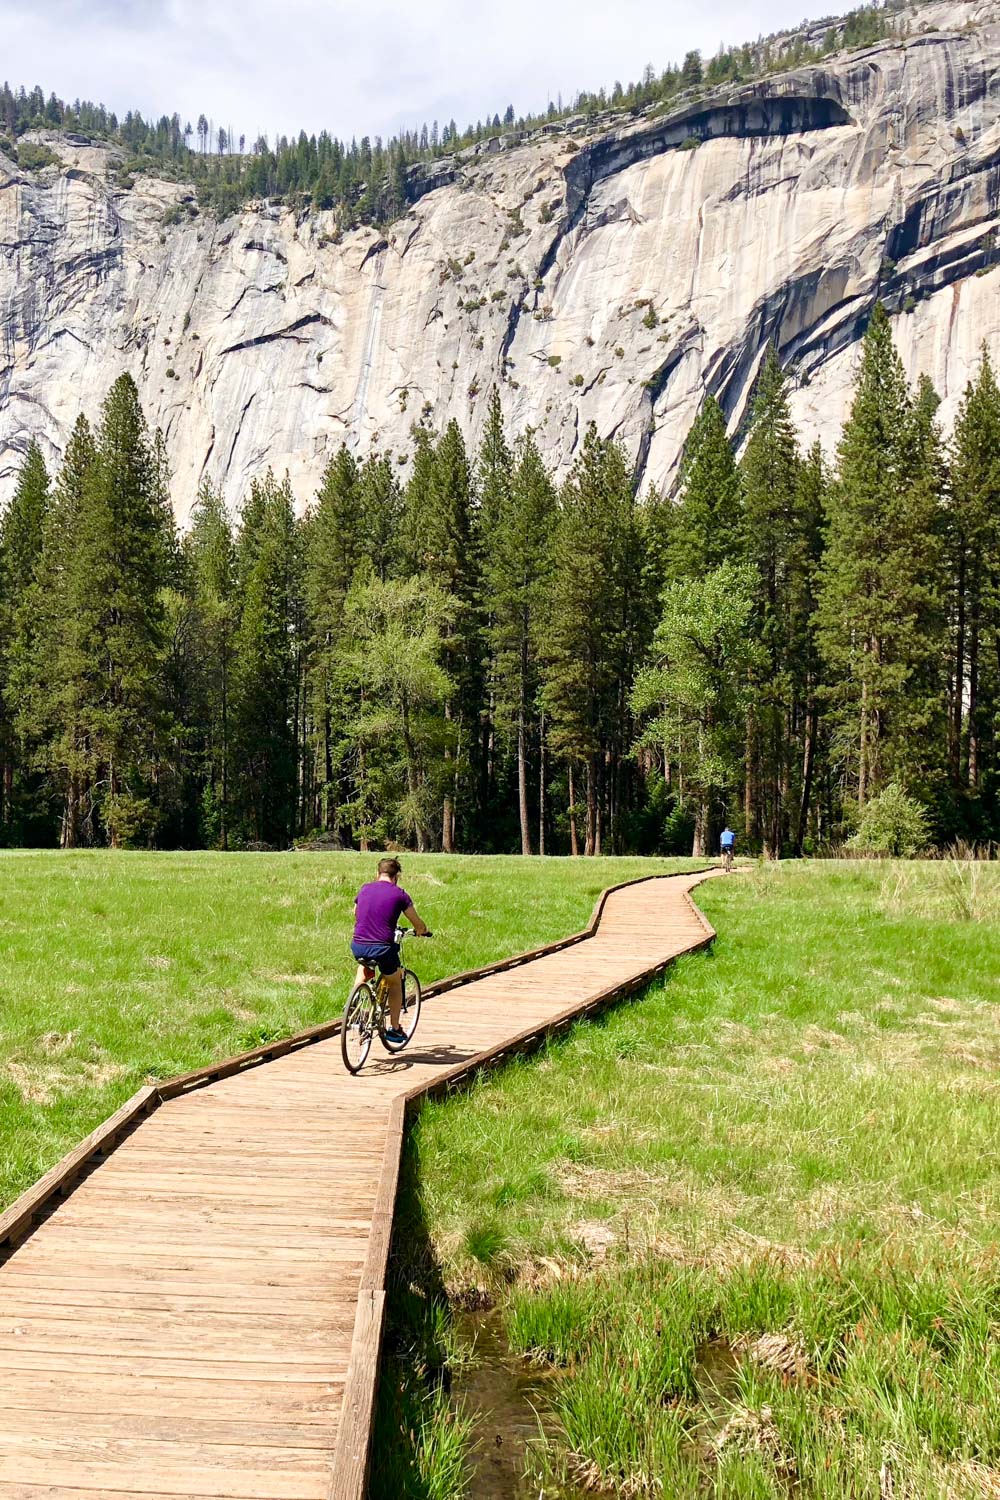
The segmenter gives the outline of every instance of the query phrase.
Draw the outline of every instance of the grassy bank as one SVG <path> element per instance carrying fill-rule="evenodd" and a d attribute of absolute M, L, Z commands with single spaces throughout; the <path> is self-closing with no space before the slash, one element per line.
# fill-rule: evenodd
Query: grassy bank
<path fill-rule="evenodd" d="M 657 991 L 480 1084 L 470 1095 L 426 1107 L 411 1142 L 429 1240 L 450 1294 L 499 1299 L 512 1347 L 562 1373 L 549 1384 L 556 1435 L 534 1450 L 533 1496 L 551 1494 L 564 1476 L 621 1494 L 862 1497 L 1000 1495 L 1000 1183 L 995 1166 L 1000 1112 L 1000 881 L 997 867 L 957 873 L 945 865 L 841 865 L 774 868 L 704 887 L 698 898 L 721 933 L 712 954 L 680 961 Z"/>
<path fill-rule="evenodd" d="M 168 1077 L 338 1014 L 353 971 L 348 951 L 354 891 L 373 872 L 375 857 L 350 854 L 251 855 L 17 852 L 0 854 L 0 1208 L 6 1204 L 149 1077 Z M 582 861 L 404 856 L 404 884 L 437 936 L 416 955 L 425 981 L 563 936 L 584 924 L 601 889 L 609 883 L 686 863 L 635 859 Z"/>

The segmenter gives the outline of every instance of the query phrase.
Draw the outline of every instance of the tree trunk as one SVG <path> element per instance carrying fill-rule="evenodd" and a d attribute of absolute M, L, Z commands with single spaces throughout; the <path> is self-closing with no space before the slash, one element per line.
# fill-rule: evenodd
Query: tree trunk
<path fill-rule="evenodd" d="M 810 690 L 806 716 L 805 735 L 803 751 L 801 795 L 799 804 L 795 845 L 795 854 L 801 858 L 808 825 L 815 757 L 815 743 L 817 728 L 817 714 L 815 700 Z"/>
<path fill-rule="evenodd" d="M 220 837 L 222 850 L 228 850 L 229 825 L 228 820 L 229 770 L 228 679 L 228 653 L 224 645 L 222 665 L 222 765 L 221 769 L 222 785 L 222 801 L 220 817 Z"/>
<path fill-rule="evenodd" d="M 858 798 L 859 809 L 865 807 L 868 785 L 868 684 L 866 676 L 862 682 L 859 746 Z"/>
<path fill-rule="evenodd" d="M 444 853 L 454 853 L 453 835 L 454 825 L 454 802 L 450 793 L 443 798 L 442 819 L 442 848 Z M 445 708 L 445 716 L 446 722 L 450 722 L 452 717 L 450 703 L 446 703 Z M 446 748 L 444 757 L 447 763 L 452 760 L 451 750 Z"/>
<path fill-rule="evenodd" d="M 980 778 L 979 680 L 979 643 L 980 639 L 978 597 L 973 601 L 973 610 L 970 625 L 969 654 L 968 746 L 968 786 L 973 789 L 978 789 Z"/>
<path fill-rule="evenodd" d="M 579 855 L 578 833 L 577 829 L 573 764 L 571 760 L 568 767 L 569 822 L 571 850 L 571 855 L 575 857 Z"/>
<path fill-rule="evenodd" d="M 700 799 L 696 805 L 695 820 L 692 848 L 692 857 L 697 858 L 705 857 L 708 852 L 710 809 L 707 800 Z"/>
<path fill-rule="evenodd" d="M 60 845 L 64 850 L 78 847 L 79 837 L 78 821 L 79 813 L 79 790 L 76 777 L 72 775 L 68 785 L 64 804 L 60 836 Z"/>
<path fill-rule="evenodd" d="M 585 856 L 592 857 L 596 851 L 595 847 L 597 840 L 597 772 L 595 758 L 592 754 L 586 762 L 586 815 Z"/>
<path fill-rule="evenodd" d="M 532 854 L 527 778 L 526 728 L 523 700 L 519 708 L 517 743 L 518 785 L 519 811 L 521 834 L 521 854 L 527 857 Z"/>
<path fill-rule="evenodd" d="M 544 729 L 544 717 L 542 717 L 539 727 L 539 855 L 545 855 L 545 820 L 546 808 L 545 804 L 546 786 L 546 747 Z"/>
<path fill-rule="evenodd" d="M 748 709 L 746 719 L 746 726 L 744 768 L 744 821 L 747 838 L 755 837 L 756 804 L 755 789 L 755 726 L 752 711 Z"/>
<path fill-rule="evenodd" d="M 964 699 L 965 663 L 965 650 L 966 562 L 964 548 L 959 564 L 957 584 L 957 613 L 955 635 L 953 695 L 949 740 L 949 765 L 953 786 L 960 786 L 962 781 L 962 734 Z"/>
<path fill-rule="evenodd" d="M 402 714 L 403 736 L 407 767 L 407 785 L 409 794 L 414 807 L 414 830 L 418 853 L 426 852 L 426 833 L 421 820 L 416 814 L 418 791 L 418 782 L 415 750 L 411 734 L 408 705 L 403 701 Z"/>

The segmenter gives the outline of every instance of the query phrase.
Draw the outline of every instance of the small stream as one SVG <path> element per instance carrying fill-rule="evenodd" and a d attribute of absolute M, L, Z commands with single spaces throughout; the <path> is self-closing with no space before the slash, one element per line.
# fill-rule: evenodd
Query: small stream
<path fill-rule="evenodd" d="M 457 1314 L 457 1323 L 464 1342 L 475 1345 L 475 1358 L 469 1367 L 454 1373 L 451 1396 L 480 1419 L 471 1454 L 470 1500 L 595 1500 L 593 1492 L 525 1478 L 526 1459 L 531 1445 L 538 1442 L 545 1425 L 544 1389 L 559 1375 L 531 1367 L 509 1350 L 498 1311 L 476 1311 Z"/>

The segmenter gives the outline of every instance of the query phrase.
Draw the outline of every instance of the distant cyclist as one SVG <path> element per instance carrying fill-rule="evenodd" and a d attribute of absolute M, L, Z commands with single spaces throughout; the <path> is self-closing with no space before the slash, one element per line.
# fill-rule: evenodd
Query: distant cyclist
<path fill-rule="evenodd" d="M 735 833 L 727 824 L 720 837 L 720 849 L 723 868 L 727 873 L 732 871 L 735 840 Z"/>
<path fill-rule="evenodd" d="M 401 1044 L 408 1040 L 400 1027 L 402 989 L 400 979 L 400 954 L 394 935 L 400 916 L 405 916 L 419 936 L 429 936 L 429 930 L 416 911 L 408 894 L 397 885 L 402 868 L 396 858 L 386 857 L 379 861 L 376 880 L 362 885 L 355 899 L 355 925 L 351 951 L 359 966 L 354 985 L 362 983 L 377 967 L 388 983 L 391 1029 L 386 1035 L 388 1041 Z"/>

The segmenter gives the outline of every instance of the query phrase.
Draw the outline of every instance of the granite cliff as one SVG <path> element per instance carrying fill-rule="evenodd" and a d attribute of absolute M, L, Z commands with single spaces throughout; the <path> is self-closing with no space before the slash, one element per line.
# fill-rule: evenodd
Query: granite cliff
<path fill-rule="evenodd" d="M 738 432 L 762 350 L 773 338 L 795 379 L 794 409 L 805 433 L 832 447 L 847 406 L 858 339 L 876 298 L 886 301 L 909 373 L 928 372 L 942 397 L 948 422 L 984 339 L 1000 358 L 1000 7 L 935 1 L 913 12 L 908 36 L 637 120 L 571 121 L 514 146 L 443 161 L 408 214 L 384 232 L 366 229 L 339 236 L 329 215 L 258 204 L 221 223 L 195 210 L 188 188 L 146 177 L 118 186 L 114 149 L 68 136 L 40 136 L 60 161 L 31 173 L 0 154 L 0 500 L 9 493 L 20 456 L 32 435 L 55 462 L 81 406 L 90 413 L 122 369 L 138 378 L 149 418 L 168 436 L 178 515 L 184 518 L 203 477 L 221 485 L 234 506 L 263 465 L 289 471 L 300 501 L 309 498 L 327 454 L 339 443 L 390 450 L 404 464 L 415 419 L 440 427 L 453 415 L 475 440 L 494 383 L 513 428 L 536 426 L 544 453 L 565 472 L 589 421 L 626 441 L 645 484 L 669 485 L 703 392 L 716 393 Z"/>

